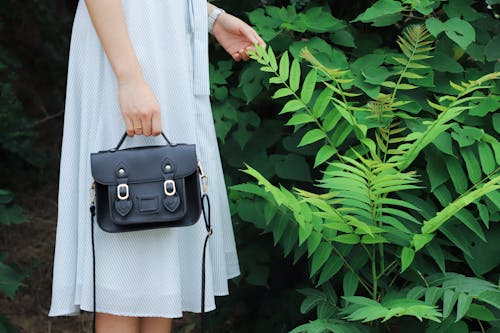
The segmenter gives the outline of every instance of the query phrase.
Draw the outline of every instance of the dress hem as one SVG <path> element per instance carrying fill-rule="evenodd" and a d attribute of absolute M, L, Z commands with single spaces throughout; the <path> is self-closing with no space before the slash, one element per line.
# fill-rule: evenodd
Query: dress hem
<path fill-rule="evenodd" d="M 193 309 L 186 309 L 182 310 L 182 314 L 180 316 L 178 313 L 174 314 L 158 313 L 152 313 L 142 314 L 131 312 L 123 312 L 119 311 L 107 310 L 106 309 L 102 310 L 97 309 L 96 313 L 97 312 L 104 313 L 121 316 L 138 317 L 150 317 L 173 318 L 182 318 L 184 312 L 201 313 L 201 311 L 197 311 Z M 67 311 L 63 311 L 59 313 L 57 312 L 48 314 L 48 317 L 63 317 L 76 316 L 80 315 L 82 311 L 93 313 L 93 309 L 85 306 L 81 306 L 75 311 L 69 312 Z M 205 308 L 205 312 L 209 312 L 214 310 L 217 308 L 215 306 L 211 307 Z"/>

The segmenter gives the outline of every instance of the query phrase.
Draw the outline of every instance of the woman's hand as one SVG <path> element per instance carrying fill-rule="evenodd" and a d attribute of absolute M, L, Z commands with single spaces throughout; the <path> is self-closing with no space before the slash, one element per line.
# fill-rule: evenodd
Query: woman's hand
<path fill-rule="evenodd" d="M 247 51 L 254 48 L 255 43 L 259 44 L 265 47 L 265 43 L 252 27 L 240 19 L 228 13 L 222 13 L 216 19 L 213 26 L 213 34 L 219 43 L 232 57 L 235 61 L 248 60 L 249 58 Z"/>
<path fill-rule="evenodd" d="M 153 92 L 141 75 L 119 81 L 119 101 L 122 114 L 125 123 L 127 135 L 132 136 L 136 134 L 143 134 L 147 136 L 154 135 L 159 135 L 161 132 L 161 116 L 159 104 Z"/>

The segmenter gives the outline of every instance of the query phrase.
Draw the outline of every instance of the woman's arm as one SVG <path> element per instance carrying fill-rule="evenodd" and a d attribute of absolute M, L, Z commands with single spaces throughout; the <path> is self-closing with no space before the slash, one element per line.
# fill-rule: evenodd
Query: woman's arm
<path fill-rule="evenodd" d="M 253 28 L 240 19 L 228 13 L 223 13 L 218 16 L 213 25 L 213 34 L 219 43 L 232 57 L 236 61 L 244 60 L 245 61 L 249 59 L 247 52 L 252 49 L 254 49 L 254 44 L 259 44 L 266 48 L 266 44 Z M 207 15 L 210 15 L 211 12 L 216 6 L 210 3 L 207 3 Z"/>
<path fill-rule="evenodd" d="M 145 80 L 130 40 L 123 10 L 120 0 L 85 0 L 92 22 L 105 52 L 116 76 L 119 88 L 119 101 L 121 110 L 125 123 L 127 133 L 130 137 L 135 134 L 156 135 L 161 134 L 161 123 L 159 105 L 151 89 Z"/>

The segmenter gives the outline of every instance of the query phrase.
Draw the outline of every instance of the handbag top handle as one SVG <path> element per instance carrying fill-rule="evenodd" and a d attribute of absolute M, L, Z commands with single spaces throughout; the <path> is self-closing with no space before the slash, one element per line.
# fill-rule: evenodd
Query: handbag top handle
<path fill-rule="evenodd" d="M 119 150 L 119 148 L 120 148 L 127 137 L 127 133 L 125 132 L 119 142 L 115 148 L 111 149 L 113 151 Z M 162 130 L 161 134 L 167 143 L 167 144 L 171 146 L 175 146 L 176 145 L 171 143 L 171 142 L 166 136 Z"/>

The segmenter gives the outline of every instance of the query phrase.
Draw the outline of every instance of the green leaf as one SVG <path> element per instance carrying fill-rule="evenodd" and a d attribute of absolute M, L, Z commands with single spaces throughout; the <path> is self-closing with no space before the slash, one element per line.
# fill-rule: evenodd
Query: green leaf
<path fill-rule="evenodd" d="M 330 158 L 338 151 L 329 145 L 325 145 L 319 149 L 316 155 L 316 156 L 314 164 L 314 168 L 315 168 L 330 159 Z"/>
<path fill-rule="evenodd" d="M 500 292 L 496 291 L 489 290 L 481 293 L 478 297 L 481 301 L 485 302 L 497 308 L 498 309 L 500 309 Z"/>
<path fill-rule="evenodd" d="M 496 167 L 496 163 L 491 149 L 489 145 L 486 143 L 480 142 L 482 143 L 478 143 L 478 148 L 480 160 L 483 172 L 486 174 L 490 174 L 495 168 Z"/>
<path fill-rule="evenodd" d="M 471 304 L 465 316 L 471 318 L 483 321 L 493 321 L 497 319 L 490 309 L 489 310 L 486 306 L 475 304 Z"/>
<path fill-rule="evenodd" d="M 286 50 L 281 57 L 279 67 L 279 73 L 280 79 L 284 82 L 288 80 L 289 74 L 289 65 L 290 67 L 288 53 Z"/>
<path fill-rule="evenodd" d="M 465 147 L 460 150 L 460 152 L 465 162 L 469 178 L 473 184 L 481 180 L 481 176 L 482 176 L 480 165 L 477 158 L 474 153 L 474 152 L 471 147 Z"/>
<path fill-rule="evenodd" d="M 307 244 L 308 256 L 309 257 L 315 252 L 321 242 L 322 238 L 322 237 L 321 233 L 318 232 L 313 230 L 311 234 L 307 240 Z"/>
<path fill-rule="evenodd" d="M 289 84 L 290 82 L 290 88 L 293 92 L 297 91 L 299 86 L 301 73 L 300 68 L 300 64 L 298 60 L 294 58 L 292 62 L 292 67 L 291 65 Z"/>
<path fill-rule="evenodd" d="M 14 296 L 17 290 L 22 284 L 22 282 L 26 275 L 10 266 L 7 265 L 0 260 L 0 290 L 6 295 L 12 299 Z"/>
<path fill-rule="evenodd" d="M 312 232 L 313 228 L 314 227 L 310 224 L 308 223 L 304 223 L 300 225 L 299 224 L 298 233 L 299 237 L 299 241 L 298 245 L 300 246 L 308 239 Z"/>
<path fill-rule="evenodd" d="M 307 75 L 304 81 L 301 91 L 300 97 L 304 104 L 308 104 L 310 102 L 315 86 L 317 78 L 317 71 L 313 68 Z"/>
<path fill-rule="evenodd" d="M 345 233 L 352 233 L 353 231 L 352 227 L 347 224 L 343 222 L 331 222 L 323 224 L 323 227 L 326 228 L 344 232 Z"/>
<path fill-rule="evenodd" d="M 468 178 L 463 170 L 459 160 L 457 158 L 451 157 L 446 156 L 444 159 L 446 166 L 455 189 L 457 193 L 461 194 L 465 192 L 468 188 Z"/>
<path fill-rule="evenodd" d="M 471 251 L 472 257 L 465 257 L 468 264 L 473 271 L 477 276 L 483 275 L 493 270 L 497 267 L 500 267 L 500 246 L 498 246 L 498 241 L 500 238 L 500 227 L 496 226 L 497 227 L 493 228 L 486 233 L 486 242 L 473 242 L 476 243 L 472 246 Z"/>
<path fill-rule="evenodd" d="M 484 52 L 488 61 L 498 61 L 499 58 L 500 60 L 500 36 L 497 35 L 489 41 L 484 50 Z"/>
<path fill-rule="evenodd" d="M 313 113 L 314 117 L 318 118 L 322 116 L 329 104 L 333 94 L 333 91 L 330 89 L 324 89 L 319 95 L 316 100 L 313 107 Z"/>
<path fill-rule="evenodd" d="M 433 58 L 427 61 L 428 65 L 432 66 L 432 70 L 439 72 L 460 73 L 464 73 L 464 69 L 461 64 L 457 62 L 454 58 L 445 53 L 441 51 L 437 51 L 433 53 Z"/>
<path fill-rule="evenodd" d="M 450 19 L 444 23 L 445 28 L 445 32 L 448 37 L 456 43 L 465 51 L 469 45 L 475 41 L 475 31 L 472 25 L 468 22 L 459 18 L 455 17 Z"/>
<path fill-rule="evenodd" d="M 430 233 L 435 231 L 443 225 L 447 221 L 457 212 L 461 209 L 468 205 L 472 202 L 493 191 L 497 191 L 500 187 L 498 184 L 500 181 L 500 176 L 498 176 L 483 185 L 482 187 L 468 193 L 460 197 L 440 211 L 434 217 L 430 219 L 425 222 L 422 228 L 422 233 Z"/>
<path fill-rule="evenodd" d="M 429 32 L 435 37 L 437 37 L 441 32 L 445 30 L 445 25 L 438 19 L 434 17 L 429 17 L 431 18 L 426 19 L 425 24 L 426 27 Z"/>
<path fill-rule="evenodd" d="M 445 318 L 449 317 L 458 299 L 458 295 L 455 291 L 450 289 L 446 289 L 444 292 L 443 297 L 443 317 Z"/>
<path fill-rule="evenodd" d="M 403 249 L 402 247 L 401 258 L 401 273 L 405 271 L 411 264 L 413 261 L 415 254 L 414 250 L 408 247 L 404 247 Z"/>
<path fill-rule="evenodd" d="M 313 255 L 312 263 L 311 264 L 311 271 L 310 275 L 311 277 L 323 266 L 330 256 L 331 253 L 333 249 L 331 244 L 326 242 L 321 242 L 316 250 Z"/>
<path fill-rule="evenodd" d="M 310 115 L 306 113 L 298 113 L 294 115 L 293 115 L 291 119 L 289 119 L 287 123 L 285 125 L 289 126 L 305 124 L 306 123 L 314 122 L 315 120 L 315 118 Z"/>
<path fill-rule="evenodd" d="M 350 297 L 343 297 L 346 301 L 354 304 L 350 304 L 340 313 L 347 315 L 346 319 L 358 321 L 370 322 L 381 318 L 383 323 L 394 317 L 398 317 L 406 315 L 415 317 L 421 320 L 425 318 L 439 323 L 441 315 L 435 306 L 430 306 L 419 300 L 404 298 L 406 299 L 396 299 L 386 298 L 382 304 L 364 297 L 356 296 L 352 296 Z"/>
<path fill-rule="evenodd" d="M 412 243 L 415 248 L 415 251 L 419 251 L 422 248 L 433 239 L 433 235 L 431 234 L 427 234 L 423 233 L 425 234 L 414 234 L 413 238 Z"/>
<path fill-rule="evenodd" d="M 364 22 L 373 22 L 373 26 L 385 26 L 390 25 L 398 21 L 401 17 L 401 12 L 403 11 L 403 7 L 399 1 L 389 0 L 379 0 L 369 8 L 363 13 L 358 16 L 353 22 L 359 21 Z"/>
<path fill-rule="evenodd" d="M 449 155 L 454 156 L 452 139 L 451 138 L 450 134 L 446 132 L 441 132 L 433 141 L 433 143 L 438 149 L 444 153 Z"/>
<path fill-rule="evenodd" d="M 462 223 L 479 237 L 482 241 L 486 241 L 486 239 L 482 228 L 476 217 L 468 210 L 464 209 L 462 209 L 455 214 L 455 217 L 459 219 Z"/>
<path fill-rule="evenodd" d="M 319 129 L 312 129 L 305 133 L 300 142 L 298 145 L 298 147 L 304 146 L 315 142 L 325 138 L 326 137 L 324 132 Z"/>
<path fill-rule="evenodd" d="M 278 66 L 276 60 L 276 58 L 271 46 L 269 46 L 268 49 L 268 54 L 269 64 L 271 68 L 273 71 L 277 71 L 278 70 Z"/>
<path fill-rule="evenodd" d="M 0 205 L 0 224 L 21 224 L 27 221 L 24 215 L 21 207 L 17 205 L 12 205 L 4 206 Z"/>
<path fill-rule="evenodd" d="M 300 311 L 302 314 L 306 314 L 312 310 L 321 303 L 327 301 L 326 295 L 322 292 L 321 291 L 310 288 L 305 288 L 296 290 L 302 294 L 306 295 L 306 297 L 303 301 L 300 307 Z"/>
<path fill-rule="evenodd" d="M 310 168 L 304 157 L 304 156 L 296 154 L 291 153 L 289 154 L 274 154 L 269 157 L 269 163 L 274 166 L 276 173 L 280 178 L 287 179 L 303 181 L 311 181 Z"/>
<path fill-rule="evenodd" d="M 356 47 L 356 45 L 354 37 L 351 32 L 350 32 L 346 30 L 340 30 L 342 31 L 337 31 L 332 34 L 331 36 L 331 40 L 334 44 L 343 46 L 348 47 Z"/>
<path fill-rule="evenodd" d="M 386 243 L 388 242 L 385 238 L 380 235 L 376 234 L 372 235 L 367 234 L 362 236 L 361 241 L 362 244 L 373 244 Z"/>
<path fill-rule="evenodd" d="M 299 100 L 293 99 L 287 102 L 279 113 L 280 114 L 282 114 L 297 111 L 305 107 L 305 105 Z"/>
<path fill-rule="evenodd" d="M 285 88 L 281 88 L 276 91 L 273 95 L 272 98 L 275 99 L 291 95 L 294 93 L 292 90 L 286 87 Z"/>
<path fill-rule="evenodd" d="M 337 274 L 343 266 L 343 263 L 341 259 L 337 256 L 331 256 L 327 261 L 322 270 L 317 285 L 319 286 L 323 284 Z"/>
<path fill-rule="evenodd" d="M 343 288 L 344 296 L 353 296 L 358 288 L 359 282 L 359 278 L 357 274 L 351 271 L 347 271 L 344 275 L 343 282 Z"/>
<path fill-rule="evenodd" d="M 360 238 L 359 235 L 355 234 L 344 234 L 335 237 L 334 240 L 336 242 L 344 244 L 357 244 L 360 242 Z"/>
<path fill-rule="evenodd" d="M 426 165 L 426 170 L 431 186 L 431 192 L 432 192 L 445 182 L 449 180 L 449 174 L 446 169 L 442 167 L 442 161 L 437 160 L 434 154 L 430 153 L 425 153 Z"/>
<path fill-rule="evenodd" d="M 494 114 L 492 118 L 493 118 L 493 128 L 494 128 L 496 132 L 500 134 L 500 114 L 498 113 L 496 114 Z"/>
<path fill-rule="evenodd" d="M 468 295 L 464 293 L 460 293 L 458 297 L 457 308 L 457 314 L 455 322 L 457 322 L 464 317 L 467 312 L 469 309 L 472 302 L 472 296 Z"/>
<path fill-rule="evenodd" d="M 444 291 L 443 289 L 438 287 L 433 286 L 429 288 L 428 287 L 425 293 L 425 302 L 430 305 L 436 305 L 437 301 L 442 297 Z"/>

